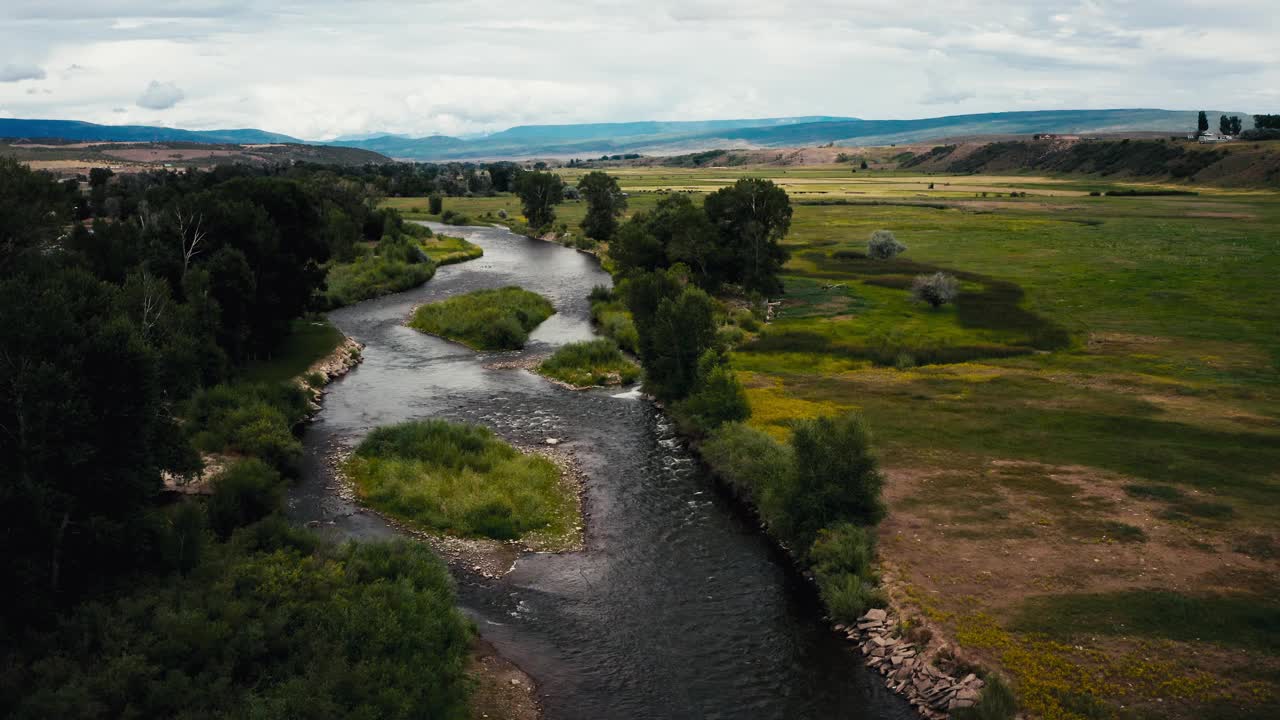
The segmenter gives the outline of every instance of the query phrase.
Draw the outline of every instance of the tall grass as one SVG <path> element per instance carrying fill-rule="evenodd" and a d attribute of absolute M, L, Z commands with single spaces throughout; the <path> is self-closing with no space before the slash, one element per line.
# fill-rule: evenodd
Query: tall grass
<path fill-rule="evenodd" d="M 521 453 L 482 427 L 433 420 L 403 423 L 373 430 L 344 466 L 363 500 L 371 506 L 424 529 L 468 537 L 515 539 L 537 530 L 559 535 L 569 528 L 574 507 L 572 498 L 562 490 L 557 467 L 545 458 Z"/>
<path fill-rule="evenodd" d="M 477 350 L 512 350 L 522 348 L 530 331 L 555 312 L 549 301 L 534 293 L 513 286 L 497 289 L 477 291 L 419 307 L 409 324 L 413 328 L 459 342 Z"/>
<path fill-rule="evenodd" d="M 640 368 L 624 356 L 614 341 L 606 338 L 569 344 L 560 348 L 549 358 L 539 365 L 537 371 L 542 374 L 578 387 L 582 387 L 627 384 L 635 381 L 640 375 Z"/>
<path fill-rule="evenodd" d="M 602 286 L 595 286 L 590 295 L 592 318 L 602 334 L 614 340 L 621 349 L 634 354 L 638 353 L 639 337 L 631 314 L 624 301 L 612 289 Z"/>
<path fill-rule="evenodd" d="M 340 307 L 364 300 L 405 290 L 421 285 L 433 277 L 436 266 L 424 251 L 418 239 L 408 235 L 388 236 L 383 237 L 375 248 L 365 250 L 354 262 L 331 265 L 326 279 L 327 285 L 325 300 L 328 307 Z"/>
<path fill-rule="evenodd" d="M 484 249 L 462 238 L 441 235 L 437 235 L 423 242 L 423 250 L 430 259 L 438 266 L 454 264 L 481 257 Z"/>

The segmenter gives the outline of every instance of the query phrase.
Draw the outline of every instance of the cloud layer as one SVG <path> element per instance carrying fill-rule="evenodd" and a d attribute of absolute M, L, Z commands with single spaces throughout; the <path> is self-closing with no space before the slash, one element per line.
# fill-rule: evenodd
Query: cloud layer
<path fill-rule="evenodd" d="M 1263 112 L 1280 110 L 1280 65 L 1270 58 L 1280 36 L 1280 17 L 1270 0 L 1242 0 L 1226 5 L 1199 0 L 1085 0 L 1081 2 L 922 0 L 908 7 L 869 0 L 662 0 L 642 5 L 604 0 L 542 0 L 536 4 L 477 0 L 253 2 L 246 0 L 101 0 L 86 9 L 37 0 L 8 0 L 0 18 L 0 115 L 68 118 L 111 123 L 152 123 L 196 128 L 255 127 L 316 139 L 378 131 L 415 135 L 484 133 L 517 124 L 746 117 L 818 114 L 886 118 L 1027 109 L 1149 107 Z"/>

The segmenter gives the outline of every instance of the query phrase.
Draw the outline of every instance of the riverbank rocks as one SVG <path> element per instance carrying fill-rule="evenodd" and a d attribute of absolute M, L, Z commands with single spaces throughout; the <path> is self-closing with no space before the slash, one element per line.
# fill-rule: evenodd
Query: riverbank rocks
<path fill-rule="evenodd" d="M 970 672 L 961 679 L 940 669 L 936 663 L 937 653 L 930 657 L 925 656 L 924 650 L 901 636 L 898 631 L 898 619 L 887 610 L 876 608 L 859 617 L 855 629 L 838 624 L 835 629 L 857 644 L 866 659 L 866 665 L 884 676 L 886 687 L 904 696 L 922 717 L 932 720 L 944 720 L 954 710 L 975 705 L 985 682 Z"/>

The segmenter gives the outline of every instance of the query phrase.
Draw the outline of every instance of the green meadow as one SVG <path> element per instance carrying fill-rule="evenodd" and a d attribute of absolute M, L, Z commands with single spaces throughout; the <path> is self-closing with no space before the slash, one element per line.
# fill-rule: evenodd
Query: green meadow
<path fill-rule="evenodd" d="M 857 408 L 867 417 L 888 474 L 889 519 L 881 527 L 880 559 L 901 572 L 899 595 L 979 659 L 1008 673 L 1026 708 L 1043 717 L 1256 716 L 1279 698 L 1280 665 L 1272 630 L 1255 632 L 1278 616 L 1274 579 L 1280 571 L 1280 363 L 1280 193 L 1162 186 L 1093 177 L 952 176 L 831 167 L 613 168 L 629 198 L 629 213 L 647 210 L 665 192 L 707 193 L 745 176 L 769 177 L 789 192 L 794 207 L 783 296 L 775 320 L 745 337 L 732 356 L 751 403 L 753 425 L 782 440 L 795 420 Z M 941 270 L 960 280 L 958 301 L 934 310 L 911 299 L 912 278 Z M 518 199 L 446 197 L 445 208 L 475 218 L 520 220 Z M 866 258 L 866 241 L 878 229 L 892 230 L 908 250 L 890 261 Z M 1089 194 L 1172 187 L 1195 195 L 1130 197 Z M 586 211 L 583 202 L 567 202 L 556 209 L 571 231 Z M 1200 612 L 1216 615 L 1202 634 L 1186 629 Z M 425 206 L 424 199 L 393 199 L 395 207 Z M 580 170 L 557 170 L 572 183 Z"/>

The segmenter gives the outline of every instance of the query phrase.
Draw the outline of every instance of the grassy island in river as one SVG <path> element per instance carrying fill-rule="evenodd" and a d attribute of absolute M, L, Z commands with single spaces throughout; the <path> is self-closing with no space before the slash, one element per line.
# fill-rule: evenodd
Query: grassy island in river
<path fill-rule="evenodd" d="M 537 294 L 517 287 L 506 287 L 498 289 L 481 290 L 418 307 L 409 324 L 413 328 L 458 342 L 477 350 L 515 350 L 523 347 L 531 331 L 555 312 L 550 302 Z"/>
<path fill-rule="evenodd" d="M 374 508 L 424 530 L 465 537 L 507 540 L 524 538 L 532 534 L 555 537 L 568 533 L 575 525 L 576 503 L 572 493 L 563 488 L 558 467 L 543 456 L 523 454 L 482 427 L 431 420 L 409 422 L 375 429 L 358 447 L 345 467 L 361 498 Z"/>

